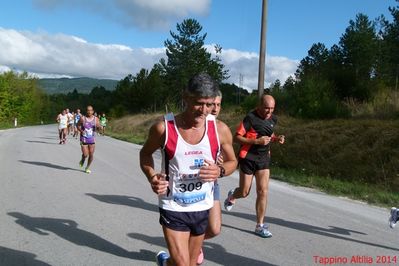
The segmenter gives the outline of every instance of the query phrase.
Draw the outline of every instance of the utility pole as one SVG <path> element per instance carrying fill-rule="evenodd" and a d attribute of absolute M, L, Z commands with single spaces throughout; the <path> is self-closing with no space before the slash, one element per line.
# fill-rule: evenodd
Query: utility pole
<path fill-rule="evenodd" d="M 240 92 L 243 86 L 243 76 L 244 78 L 243 74 L 240 73 L 239 76 L 239 83 L 237 95 L 237 102 L 239 106 L 240 103 Z"/>
<path fill-rule="evenodd" d="M 399 63 L 397 66 L 396 76 L 395 89 L 396 93 L 397 92 L 398 86 L 398 82 L 399 68 Z"/>
<path fill-rule="evenodd" d="M 268 0 L 262 0 L 262 10 L 261 29 L 260 50 L 259 59 L 259 63 L 258 84 L 258 94 L 259 98 L 263 95 L 264 91 L 265 70 L 265 66 L 266 44 L 266 39 L 267 17 L 267 8 Z"/>

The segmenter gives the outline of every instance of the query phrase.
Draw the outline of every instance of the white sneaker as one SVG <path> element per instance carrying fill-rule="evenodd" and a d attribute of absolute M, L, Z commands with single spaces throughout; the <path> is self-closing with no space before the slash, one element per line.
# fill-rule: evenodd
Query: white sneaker
<path fill-rule="evenodd" d="M 392 207 L 390 212 L 389 223 L 390 228 L 392 228 L 392 229 L 396 226 L 396 222 L 397 222 L 399 218 L 398 215 L 398 209 L 394 207 Z"/>
<path fill-rule="evenodd" d="M 226 211 L 231 211 L 231 210 L 233 207 L 235 203 L 231 201 L 232 196 L 235 190 L 236 189 L 233 189 L 228 192 L 228 195 L 224 202 L 224 207 Z"/>
<path fill-rule="evenodd" d="M 260 225 L 258 224 L 255 229 L 255 234 L 263 238 L 268 238 L 272 237 L 272 233 L 268 230 L 268 226 L 266 224 Z"/>

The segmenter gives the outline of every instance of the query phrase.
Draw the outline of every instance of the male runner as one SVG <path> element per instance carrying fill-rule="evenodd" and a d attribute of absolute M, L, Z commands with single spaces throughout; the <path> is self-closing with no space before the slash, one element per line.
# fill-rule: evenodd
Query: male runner
<path fill-rule="evenodd" d="M 59 144 L 65 144 L 66 140 L 67 131 L 68 121 L 68 117 L 65 109 L 58 115 L 56 120 L 58 124 L 59 140 L 60 140 Z"/>
<path fill-rule="evenodd" d="M 202 73 L 192 77 L 183 93 L 183 100 L 185 104 L 185 110 L 177 115 L 169 114 L 165 115 L 164 120 L 155 123 L 150 129 L 148 138 L 140 151 L 140 166 L 151 185 L 152 189 L 159 197 L 160 224 L 161 224 L 170 254 L 170 259 L 164 251 L 159 252 L 157 256 L 158 265 L 175 265 L 182 266 L 195 265 L 201 248 L 208 222 L 209 210 L 213 205 L 213 197 L 214 181 L 220 176 L 232 174 L 236 167 L 237 163 L 232 145 L 232 136 L 228 127 L 221 121 L 216 122 L 213 116 L 208 116 L 212 110 L 214 99 L 217 95 L 218 85 L 209 75 Z M 163 160 L 161 172 L 155 172 L 152 154 L 160 148 L 162 149 Z M 217 155 L 221 148 L 224 152 L 224 161 L 223 166 L 216 165 Z"/>
<path fill-rule="evenodd" d="M 284 136 L 275 136 L 273 130 L 277 123 L 277 118 L 273 113 L 275 106 L 275 99 L 270 95 L 263 95 L 260 100 L 256 109 L 248 114 L 240 124 L 236 132 L 235 140 L 241 144 L 239 155 L 240 176 L 239 187 L 230 190 L 224 204 L 225 210 L 230 211 L 234 205 L 236 199 L 248 197 L 252 184 L 253 176 L 255 176 L 257 197 L 256 200 L 256 209 L 257 223 L 255 229 L 255 234 L 265 238 L 273 237 L 264 221 L 267 205 L 268 189 L 270 172 L 269 168 L 270 164 L 270 143 L 275 141 L 283 144 L 285 140 Z"/>
<path fill-rule="evenodd" d="M 101 128 L 98 118 L 93 115 L 94 113 L 93 107 L 89 104 L 86 111 L 86 116 L 82 116 L 79 121 L 77 126 L 80 133 L 80 140 L 82 155 L 79 165 L 83 168 L 86 159 L 88 156 L 88 161 L 84 171 L 87 173 L 91 173 L 90 166 L 94 158 L 95 144 L 95 136 L 96 128 Z"/>
<path fill-rule="evenodd" d="M 77 109 L 74 117 L 74 132 L 73 137 L 75 137 L 77 139 L 79 131 L 78 132 L 78 128 L 77 125 L 81 117 L 81 114 L 80 109 Z"/>
<path fill-rule="evenodd" d="M 220 193 L 220 188 L 217 179 L 214 183 L 214 206 L 210 209 L 209 213 L 208 226 L 205 235 L 204 239 L 210 239 L 220 234 L 221 230 L 221 216 Z M 213 108 L 211 113 L 216 119 L 221 110 L 222 93 L 219 90 L 215 98 Z M 197 265 L 203 264 L 204 256 L 203 250 L 201 247 L 200 253 L 197 259 Z M 222 151 L 217 159 L 217 164 L 222 166 L 223 162 L 223 156 Z"/>

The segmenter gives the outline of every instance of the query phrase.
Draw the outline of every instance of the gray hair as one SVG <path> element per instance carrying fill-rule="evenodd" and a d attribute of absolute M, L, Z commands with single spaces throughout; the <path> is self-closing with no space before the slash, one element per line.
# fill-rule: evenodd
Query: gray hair
<path fill-rule="evenodd" d="M 220 93 L 218 84 L 209 74 L 205 73 L 202 72 L 194 76 L 189 80 L 188 85 L 185 89 L 184 92 L 187 96 L 191 97 L 212 98 L 216 97 Z"/>

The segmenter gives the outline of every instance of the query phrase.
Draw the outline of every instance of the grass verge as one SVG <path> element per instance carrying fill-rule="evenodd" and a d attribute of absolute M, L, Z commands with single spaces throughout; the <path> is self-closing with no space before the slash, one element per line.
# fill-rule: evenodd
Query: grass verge
<path fill-rule="evenodd" d="M 9 129 L 14 127 L 14 125 L 10 123 L 1 123 L 0 121 L 0 129 Z"/>
<path fill-rule="evenodd" d="M 331 195 L 346 197 L 351 199 L 358 200 L 371 204 L 383 207 L 397 206 L 399 199 L 399 194 L 388 191 L 382 186 L 368 184 L 355 181 L 345 181 L 331 178 L 305 174 L 300 172 L 277 167 L 272 167 L 272 178 L 278 180 L 286 182 L 294 185 L 307 187 L 317 189 Z"/>

